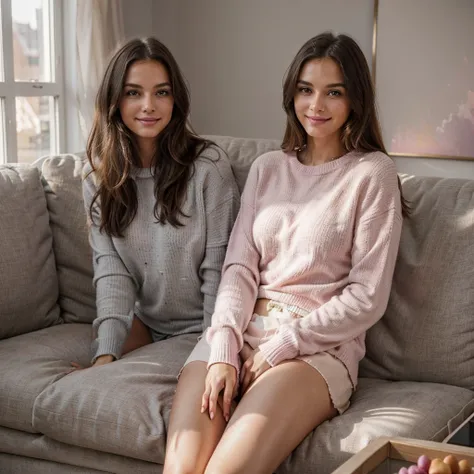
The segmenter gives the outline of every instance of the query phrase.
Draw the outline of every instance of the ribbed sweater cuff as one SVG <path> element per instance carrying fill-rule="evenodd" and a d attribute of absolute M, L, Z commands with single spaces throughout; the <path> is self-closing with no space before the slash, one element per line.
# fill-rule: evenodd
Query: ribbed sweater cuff
<path fill-rule="evenodd" d="M 237 374 L 240 372 L 240 364 L 238 344 L 235 336 L 232 330 L 228 328 L 222 328 L 216 330 L 212 333 L 212 337 L 208 337 L 208 341 L 211 346 L 211 351 L 208 363 L 208 369 L 212 364 L 219 363 L 225 363 L 231 365 L 236 368 Z"/>
<path fill-rule="evenodd" d="M 95 353 L 91 363 L 93 364 L 97 358 L 103 355 L 110 355 L 114 356 L 116 360 L 120 359 L 122 352 L 122 347 L 127 336 L 127 332 L 123 324 L 119 321 L 115 319 L 108 319 L 103 321 L 98 328 L 98 336 L 94 344 L 93 349 L 95 349 Z"/>
<path fill-rule="evenodd" d="M 293 359 L 298 356 L 298 352 L 293 335 L 290 331 L 281 330 L 266 342 L 259 346 L 260 351 L 270 365 L 273 367 L 285 360 Z"/>

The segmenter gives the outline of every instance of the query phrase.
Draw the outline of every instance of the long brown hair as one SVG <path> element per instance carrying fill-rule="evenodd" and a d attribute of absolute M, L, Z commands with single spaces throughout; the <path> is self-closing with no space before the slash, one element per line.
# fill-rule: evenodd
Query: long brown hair
<path fill-rule="evenodd" d="M 134 218 L 138 207 L 136 183 L 132 176 L 133 167 L 139 167 L 140 163 L 137 143 L 133 133 L 123 124 L 119 109 L 119 103 L 123 93 L 124 82 L 129 68 L 134 62 L 144 60 L 155 60 L 164 66 L 169 75 L 174 103 L 171 120 L 158 136 L 155 155 L 152 161 L 155 200 L 154 213 L 158 223 L 169 223 L 176 227 L 182 225 L 178 217 L 185 217 L 182 208 L 186 195 L 187 185 L 193 171 L 193 163 L 199 154 L 213 143 L 197 136 L 192 130 L 188 122 L 190 103 L 189 92 L 179 67 L 171 53 L 162 43 L 153 37 L 148 38 L 131 40 L 118 50 L 112 58 L 105 72 L 96 97 L 94 119 L 87 145 L 87 156 L 97 180 L 98 189 L 94 197 L 89 211 L 92 219 L 92 208 L 97 201 L 100 205 L 101 213 L 100 229 L 111 236 L 122 237 L 124 231 Z"/>
<path fill-rule="evenodd" d="M 281 148 L 286 152 L 302 149 L 306 144 L 307 134 L 297 117 L 294 106 L 294 99 L 301 70 L 308 61 L 315 59 L 330 58 L 338 64 L 342 72 L 346 86 L 351 106 L 351 112 L 341 131 L 342 144 L 349 151 L 371 152 L 378 151 L 388 154 L 384 145 L 376 108 L 375 93 L 368 65 L 364 55 L 357 43 L 349 36 L 341 34 L 336 36 L 330 32 L 326 32 L 308 40 L 298 52 L 289 67 L 285 77 L 283 88 L 283 107 L 287 115 L 286 128 Z M 410 212 L 410 207 L 401 193 L 402 212 L 406 217 Z M 398 178 L 399 188 L 402 194 L 400 179 Z"/>

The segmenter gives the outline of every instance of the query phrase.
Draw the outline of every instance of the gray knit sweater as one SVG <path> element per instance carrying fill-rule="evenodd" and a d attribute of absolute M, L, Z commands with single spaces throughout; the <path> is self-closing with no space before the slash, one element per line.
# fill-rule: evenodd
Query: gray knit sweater
<path fill-rule="evenodd" d="M 96 290 L 97 317 L 92 325 L 96 339 L 93 344 L 94 358 L 107 354 L 120 358 L 123 345 L 130 329 L 134 313 L 146 325 L 155 331 L 166 336 L 203 331 L 210 323 L 229 236 L 239 208 L 239 193 L 228 159 L 222 151 L 213 147 L 204 151 L 195 162 L 195 171 L 188 185 L 187 197 L 182 208 L 183 212 L 190 217 L 181 217 L 180 221 L 186 225 L 176 228 L 169 224 L 162 225 L 156 222 L 154 215 L 154 181 L 149 168 L 135 169 L 133 176 L 137 184 L 138 210 L 134 219 L 125 231 L 123 238 L 111 237 L 100 231 L 100 208 L 95 204 L 89 234 L 93 253 L 94 283 Z M 91 168 L 88 164 L 84 169 L 83 194 L 87 213 L 97 188 L 93 173 L 89 174 Z"/>

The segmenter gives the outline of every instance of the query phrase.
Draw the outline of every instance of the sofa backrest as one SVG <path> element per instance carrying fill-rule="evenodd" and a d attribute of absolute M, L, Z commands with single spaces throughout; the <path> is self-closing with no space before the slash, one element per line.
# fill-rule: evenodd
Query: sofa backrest
<path fill-rule="evenodd" d="M 267 152 L 280 149 L 281 140 L 259 139 L 247 139 L 222 136 L 205 136 L 214 142 L 226 152 L 231 162 L 233 171 L 240 191 L 242 192 L 250 167 L 254 160 L 259 156 Z"/>
<path fill-rule="evenodd" d="M 404 193 L 411 203 L 412 216 L 405 220 L 390 301 L 385 316 L 367 333 L 367 354 L 361 365 L 360 375 L 395 380 L 410 380 L 444 383 L 474 389 L 474 181 L 466 180 L 401 176 Z M 54 248 L 60 272 L 60 303 L 63 310 L 75 306 L 74 316 L 64 316 L 67 321 L 90 322 L 94 316 L 94 292 L 92 286 L 92 264 L 85 225 L 86 219 L 83 207 L 80 180 L 82 161 L 79 157 L 65 156 L 52 158 L 43 162 L 43 174 L 55 196 L 47 194 L 55 243 Z M 251 164 L 260 154 L 280 148 L 279 140 L 245 139 L 216 136 L 208 136 L 228 153 L 240 189 L 242 189 Z"/>
<path fill-rule="evenodd" d="M 450 384 L 474 390 L 474 180 L 469 180 L 401 176 L 404 194 L 411 204 L 412 216 L 404 220 L 401 241 L 389 304 L 385 316 L 368 332 L 366 340 L 367 354 L 361 365 L 360 375 L 395 380 L 410 380 Z"/>
<path fill-rule="evenodd" d="M 61 322 L 57 303 L 58 295 L 58 281 L 55 266 L 48 212 L 38 169 L 27 166 L 0 165 L 0 339 L 11 337 L 47 327 Z"/>
<path fill-rule="evenodd" d="M 53 237 L 53 246 L 56 259 L 57 271 L 59 282 L 59 304 L 61 308 L 61 315 L 65 322 L 91 323 L 96 316 L 95 303 L 95 291 L 92 284 L 93 273 L 92 264 L 92 253 L 89 245 L 86 218 L 82 194 L 82 174 L 85 161 L 85 156 L 67 155 L 59 155 L 45 158 L 41 164 L 41 169 L 45 194 L 50 217 L 50 224 Z"/>

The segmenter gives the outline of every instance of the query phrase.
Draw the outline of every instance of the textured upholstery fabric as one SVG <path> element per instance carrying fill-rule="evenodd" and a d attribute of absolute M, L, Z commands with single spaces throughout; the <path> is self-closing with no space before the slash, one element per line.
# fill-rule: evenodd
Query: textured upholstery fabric
<path fill-rule="evenodd" d="M 110 364 L 72 373 L 46 388 L 36 399 L 33 417 L 34 429 L 52 438 L 65 443 L 163 464 L 164 458 L 166 427 L 177 382 L 177 376 L 186 359 L 197 341 L 196 335 L 182 335 L 149 345 L 137 350 Z"/>
<path fill-rule="evenodd" d="M 58 282 L 52 245 L 52 239 L 47 208 L 38 170 L 26 165 L 0 165 L 0 339 L 26 333 L 60 323 L 59 308 L 56 303 L 58 295 Z"/>
<path fill-rule="evenodd" d="M 426 178 L 403 176 L 402 180 L 404 192 L 412 207 L 412 216 L 404 221 L 398 258 L 388 307 L 385 316 L 366 334 L 367 355 L 361 366 L 360 375 L 391 380 L 434 382 L 454 385 L 474 390 L 474 181 L 436 178 Z"/>
<path fill-rule="evenodd" d="M 83 324 L 63 324 L 0 341 L 0 426 L 7 427 L 27 432 L 35 432 L 32 422 L 33 407 L 37 396 L 48 386 L 64 376 L 72 370 L 70 362 L 75 361 L 82 364 L 87 364 L 90 360 L 91 326 Z"/>
<path fill-rule="evenodd" d="M 42 164 L 42 172 L 43 182 L 50 218 L 50 224 L 53 237 L 53 247 L 56 261 L 59 284 L 59 303 L 61 310 L 61 315 L 65 322 L 91 323 L 96 316 L 95 305 L 95 291 L 92 284 L 93 271 L 92 264 L 92 253 L 89 246 L 87 225 L 82 193 L 82 174 L 84 159 L 74 155 L 59 155 L 46 158 Z"/>

